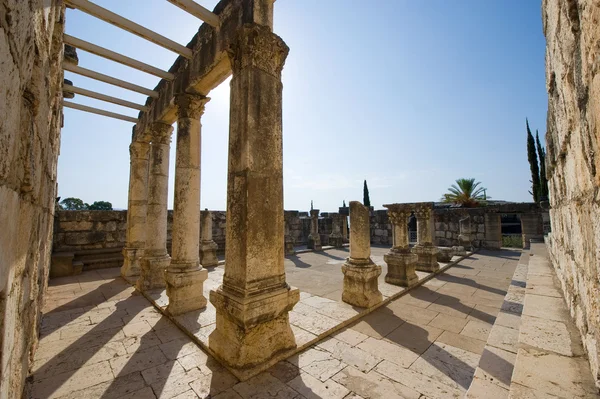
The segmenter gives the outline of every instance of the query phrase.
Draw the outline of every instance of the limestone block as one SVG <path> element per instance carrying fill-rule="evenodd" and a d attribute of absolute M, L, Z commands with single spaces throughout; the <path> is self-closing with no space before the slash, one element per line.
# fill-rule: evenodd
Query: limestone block
<path fill-rule="evenodd" d="M 62 277 L 80 274 L 82 270 L 75 267 L 73 263 L 74 253 L 67 253 L 63 252 L 61 253 L 56 253 L 52 254 L 51 260 L 50 271 L 50 278 Z"/>
<path fill-rule="evenodd" d="M 381 293 L 378 288 L 378 278 L 381 273 L 381 266 L 376 265 L 372 261 L 368 263 L 355 263 L 350 257 L 347 262 L 342 266 L 342 270 L 344 277 L 342 300 L 354 306 L 369 308 L 381 302 L 383 298 Z"/>
<path fill-rule="evenodd" d="M 417 244 L 416 246 L 412 248 L 412 252 L 418 256 L 418 258 L 416 266 L 416 270 L 420 271 L 429 272 L 435 272 L 439 270 L 439 265 L 437 261 L 437 255 L 439 251 L 436 247 L 429 245 L 421 245 Z"/>
<path fill-rule="evenodd" d="M 414 285 L 418 282 L 418 277 L 415 273 L 418 256 L 412 253 L 408 250 L 400 251 L 402 250 L 392 250 L 384 255 L 384 260 L 388 266 L 388 271 L 385 277 L 386 283 L 407 287 Z"/>

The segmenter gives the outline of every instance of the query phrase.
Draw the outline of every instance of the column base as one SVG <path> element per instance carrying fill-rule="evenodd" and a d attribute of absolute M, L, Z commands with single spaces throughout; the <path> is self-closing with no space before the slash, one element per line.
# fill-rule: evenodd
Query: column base
<path fill-rule="evenodd" d="M 165 277 L 165 271 L 170 264 L 171 259 L 169 255 L 162 255 L 164 256 L 148 257 L 143 257 L 141 261 L 140 277 L 137 282 L 136 287 L 141 291 L 145 291 L 154 289 L 163 288 L 166 286 Z"/>
<path fill-rule="evenodd" d="M 385 277 L 385 281 L 390 284 L 406 287 L 410 287 L 418 282 L 418 277 L 415 272 L 416 265 L 418 258 L 417 254 L 410 253 L 408 247 L 405 251 L 391 249 L 388 253 L 384 255 L 384 260 L 388 266 L 388 272 Z"/>
<path fill-rule="evenodd" d="M 166 289 L 169 300 L 167 311 L 172 315 L 178 315 L 200 309 L 205 308 L 207 304 L 207 300 L 203 293 L 203 283 L 208 277 L 208 270 L 195 266 L 198 268 L 187 271 L 173 271 L 167 270 L 165 273 Z"/>
<path fill-rule="evenodd" d="M 296 252 L 295 253 L 294 242 L 292 241 L 285 241 L 285 254 L 286 256 L 290 255 L 294 255 Z"/>
<path fill-rule="evenodd" d="M 437 255 L 438 251 L 437 247 L 430 245 L 421 245 L 417 244 L 411 251 L 418 256 L 416 267 L 416 270 L 426 272 L 435 272 L 439 270 L 439 265 L 437 261 Z"/>
<path fill-rule="evenodd" d="M 208 267 L 217 266 L 219 261 L 218 260 L 216 252 L 219 246 L 212 240 L 209 241 L 202 241 L 200 247 L 200 264 L 204 267 Z"/>
<path fill-rule="evenodd" d="M 307 245 L 308 249 L 312 249 L 313 250 L 318 251 L 322 250 L 322 246 L 320 236 L 318 235 L 314 235 L 310 234 L 308 238 L 308 243 Z"/>
<path fill-rule="evenodd" d="M 343 237 L 340 235 L 330 235 L 329 238 L 329 245 L 336 247 L 343 247 Z"/>
<path fill-rule="evenodd" d="M 446 263 L 450 262 L 452 258 L 454 255 L 454 250 L 450 247 L 436 247 L 438 248 L 437 261 Z"/>
<path fill-rule="evenodd" d="M 243 298 L 224 290 L 222 285 L 217 290 L 210 292 L 210 302 L 216 307 L 216 329 L 209 335 L 209 347 L 217 358 L 228 366 L 241 372 L 247 369 L 257 367 L 267 362 L 279 353 L 296 347 L 295 338 L 290 326 L 288 313 L 300 299 L 299 290 L 293 287 L 283 288 L 271 293 L 249 298 Z"/>
<path fill-rule="evenodd" d="M 471 249 L 471 240 L 470 236 L 461 234 L 461 235 L 458 236 L 458 238 L 460 246 L 463 246 L 464 248 Z"/>
<path fill-rule="evenodd" d="M 453 246 L 452 249 L 454 253 L 455 256 L 466 256 L 467 254 L 467 252 L 463 246 Z"/>
<path fill-rule="evenodd" d="M 120 272 L 123 277 L 128 277 L 139 276 L 141 271 L 141 261 L 143 257 L 144 253 L 144 248 L 130 248 L 124 247 L 122 251 L 124 258 L 124 262 Z"/>
<path fill-rule="evenodd" d="M 344 302 L 357 307 L 369 308 L 381 302 L 383 297 L 378 288 L 378 278 L 382 272 L 381 267 L 373 263 L 371 259 L 359 260 L 348 257 L 346 263 L 342 265 L 342 271 L 344 275 L 342 299 Z"/>

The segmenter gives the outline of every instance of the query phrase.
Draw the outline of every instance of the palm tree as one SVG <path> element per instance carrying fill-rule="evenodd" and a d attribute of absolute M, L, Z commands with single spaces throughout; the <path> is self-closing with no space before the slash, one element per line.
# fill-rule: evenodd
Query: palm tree
<path fill-rule="evenodd" d="M 462 178 L 455 181 L 457 182 L 448 189 L 449 193 L 443 195 L 442 201 L 445 202 L 458 204 L 464 207 L 476 207 L 483 201 L 487 200 L 488 198 L 485 193 L 486 188 L 480 187 L 479 188 L 480 182 L 475 182 L 475 178 L 468 179 Z"/>

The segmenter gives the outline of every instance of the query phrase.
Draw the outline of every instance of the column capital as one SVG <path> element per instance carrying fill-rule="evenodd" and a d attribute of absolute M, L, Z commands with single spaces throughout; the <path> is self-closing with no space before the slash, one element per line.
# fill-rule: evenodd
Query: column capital
<path fill-rule="evenodd" d="M 149 151 L 150 143 L 147 141 L 134 141 L 129 145 L 130 155 L 130 159 L 148 159 L 149 155 Z"/>
<path fill-rule="evenodd" d="M 149 134 L 152 139 L 152 143 L 163 144 L 170 144 L 173 131 L 172 125 L 166 123 L 158 122 L 153 122 L 148 128 Z"/>
<path fill-rule="evenodd" d="M 228 53 L 234 73 L 246 68 L 257 68 L 277 78 L 281 78 L 281 73 L 286 59 L 289 52 L 289 48 L 281 38 L 272 32 L 270 28 L 266 26 L 255 24 L 246 24 L 240 30 L 237 37 L 228 50 Z"/>
<path fill-rule="evenodd" d="M 416 203 L 414 212 L 417 219 L 429 219 L 433 210 L 433 203 L 420 203 L 422 204 L 417 204 Z"/>
<path fill-rule="evenodd" d="M 205 106 L 210 100 L 210 98 L 200 94 L 181 93 L 175 96 L 175 103 L 177 107 L 178 118 L 184 118 L 199 119 L 203 114 L 205 110 Z"/>
<path fill-rule="evenodd" d="M 392 224 L 395 225 L 402 226 L 407 224 L 408 223 L 408 219 L 411 215 L 411 210 L 391 211 L 392 210 L 388 211 L 389 218 Z"/>

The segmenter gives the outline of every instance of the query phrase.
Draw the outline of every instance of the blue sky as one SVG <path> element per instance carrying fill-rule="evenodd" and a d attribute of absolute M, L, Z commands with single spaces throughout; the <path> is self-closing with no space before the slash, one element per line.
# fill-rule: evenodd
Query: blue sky
<path fill-rule="evenodd" d="M 379 209 L 384 203 L 438 200 L 456 178 L 473 177 L 480 181 L 494 199 L 529 201 L 530 178 L 526 152 L 525 117 L 529 118 L 531 128 L 545 134 L 547 99 L 544 68 L 544 41 L 539 0 L 438 0 L 422 1 L 392 0 L 277 0 L 275 4 L 275 30 L 291 48 L 283 73 L 284 192 L 286 209 L 308 210 L 312 199 L 316 208 L 332 212 L 345 201 L 362 200 L 363 179 L 367 179 L 372 205 Z M 129 173 L 129 147 L 132 124 L 66 108 L 58 168 L 59 196 L 80 198 L 89 203 L 98 200 L 110 201 L 115 208 L 126 208 Z M 228 80 L 212 92 L 202 120 L 202 157 L 201 208 L 225 209 L 226 197 L 229 84 Z M 170 68 L 177 55 L 76 10 L 67 10 L 67 33 L 164 69 Z M 200 25 L 198 20 L 164 0 L 93 0 L 98 4 L 186 45 Z M 157 78 L 78 50 L 79 65 L 151 88 L 158 82 Z M 78 86 L 143 104 L 145 96 L 66 72 L 64 76 Z M 72 101 L 135 116 L 137 111 L 79 96 Z M 171 151 L 169 204 L 172 208 L 175 150 L 175 140 Z M 217 0 L 195 0 L 211 10 Z"/>

